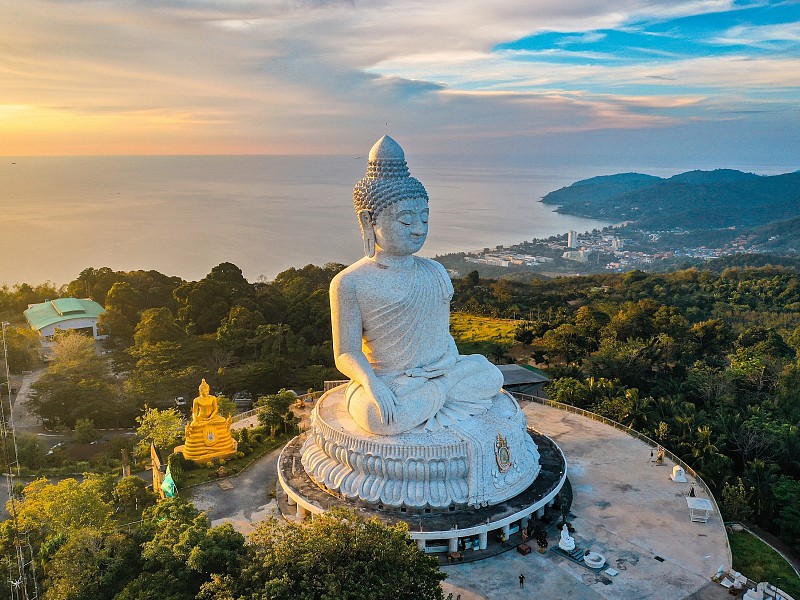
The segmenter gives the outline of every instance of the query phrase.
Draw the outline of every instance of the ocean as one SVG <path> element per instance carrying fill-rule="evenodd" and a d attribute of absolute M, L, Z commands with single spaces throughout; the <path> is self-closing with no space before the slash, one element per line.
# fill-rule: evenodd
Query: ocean
<path fill-rule="evenodd" d="M 87 267 L 109 267 L 115 270 L 152 269 L 189 280 L 202 279 L 216 264 L 228 261 L 239 266 L 248 280 L 270 279 L 285 268 L 331 262 L 352 263 L 362 255 L 362 245 L 352 206 L 352 186 L 366 173 L 366 156 L 109 156 L 101 157 L 0 157 L 0 284 L 68 283 Z M 434 156 L 409 159 L 411 174 L 421 180 L 430 195 L 431 216 L 428 240 L 420 254 L 427 256 L 513 243 L 604 226 L 605 222 L 559 214 L 537 201 L 548 192 L 581 179 L 614 171 L 576 166 L 548 168 L 515 164 L 500 160 L 492 164 L 471 158 Z M 675 168 L 643 171 L 660 175 L 677 173 Z"/>

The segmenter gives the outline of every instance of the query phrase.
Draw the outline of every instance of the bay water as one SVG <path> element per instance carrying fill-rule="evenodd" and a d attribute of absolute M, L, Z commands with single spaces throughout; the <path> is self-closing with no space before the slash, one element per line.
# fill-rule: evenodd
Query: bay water
<path fill-rule="evenodd" d="M 239 266 L 248 280 L 270 279 L 285 268 L 330 262 L 352 263 L 362 255 L 362 243 L 352 207 L 352 186 L 366 173 L 366 156 L 107 156 L 99 157 L 0 157 L 0 284 L 53 282 L 60 285 L 74 279 L 83 268 L 107 266 L 115 270 L 153 269 L 190 280 L 202 279 L 215 265 L 227 261 Z M 430 195 L 431 216 L 429 237 L 421 254 L 427 256 L 496 246 L 600 227 L 608 223 L 553 212 L 554 207 L 538 202 L 548 192 L 603 172 L 580 166 L 538 167 L 498 160 L 493 163 L 468 157 L 423 156 L 408 160 L 412 175 L 421 180 Z"/>

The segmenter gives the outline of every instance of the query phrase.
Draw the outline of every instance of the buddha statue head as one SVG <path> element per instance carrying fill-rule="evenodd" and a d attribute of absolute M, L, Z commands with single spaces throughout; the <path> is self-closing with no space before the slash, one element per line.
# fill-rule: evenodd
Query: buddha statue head
<path fill-rule="evenodd" d="M 376 240 L 383 239 L 387 246 L 393 245 L 392 251 L 412 253 L 421 248 L 427 233 L 427 211 L 428 195 L 422 184 L 415 178 L 410 176 L 402 148 L 389 135 L 384 135 L 370 150 L 368 167 L 366 176 L 356 184 L 353 194 L 354 207 L 361 229 L 366 257 L 374 257 L 376 250 Z M 404 243 L 396 244 L 389 221 L 413 227 L 416 221 L 416 232 Z M 387 227 L 380 227 L 379 220 L 386 221 Z M 382 237 L 382 229 L 387 235 Z M 376 239 L 376 227 L 378 231 Z"/>
<path fill-rule="evenodd" d="M 207 383 L 205 379 L 203 378 L 199 387 L 199 392 L 201 397 L 206 397 L 210 395 L 210 387 Z"/>

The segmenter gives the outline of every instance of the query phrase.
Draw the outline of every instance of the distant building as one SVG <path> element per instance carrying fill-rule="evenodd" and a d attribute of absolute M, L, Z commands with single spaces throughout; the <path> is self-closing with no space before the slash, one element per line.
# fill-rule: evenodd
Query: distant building
<path fill-rule="evenodd" d="M 587 263 L 591 254 L 589 251 L 581 250 L 569 250 L 562 253 L 562 258 L 566 260 L 570 260 L 583 263 Z"/>
<path fill-rule="evenodd" d="M 89 299 L 61 298 L 37 304 L 32 304 L 24 311 L 24 315 L 31 328 L 37 331 L 41 337 L 43 346 L 51 346 L 53 336 L 57 331 L 76 330 L 89 334 L 97 340 L 106 337 L 98 335 L 97 326 L 98 316 L 106 311 L 100 304 Z"/>
<path fill-rule="evenodd" d="M 569 230 L 568 235 L 568 242 L 567 244 L 568 248 L 576 248 L 577 246 L 577 235 L 575 231 L 573 230 Z"/>

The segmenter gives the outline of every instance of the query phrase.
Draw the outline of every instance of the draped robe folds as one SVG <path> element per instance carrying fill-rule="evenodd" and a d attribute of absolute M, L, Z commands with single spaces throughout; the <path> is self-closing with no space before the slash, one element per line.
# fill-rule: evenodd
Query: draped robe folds
<path fill-rule="evenodd" d="M 414 257 L 413 277 L 408 283 L 407 292 L 401 299 L 381 306 L 365 307 L 359 298 L 362 314 L 362 349 L 375 372 L 396 396 L 395 422 L 388 424 L 382 422 L 375 402 L 358 382 L 351 381 L 346 391 L 349 412 L 362 428 L 376 434 L 395 434 L 417 429 L 434 430 L 487 411 L 502 385 L 502 374 L 481 355 L 459 356 L 449 331 L 449 306 L 453 291 L 452 284 L 440 265 L 428 259 Z M 434 369 L 432 373 L 426 373 L 426 367 Z"/>

